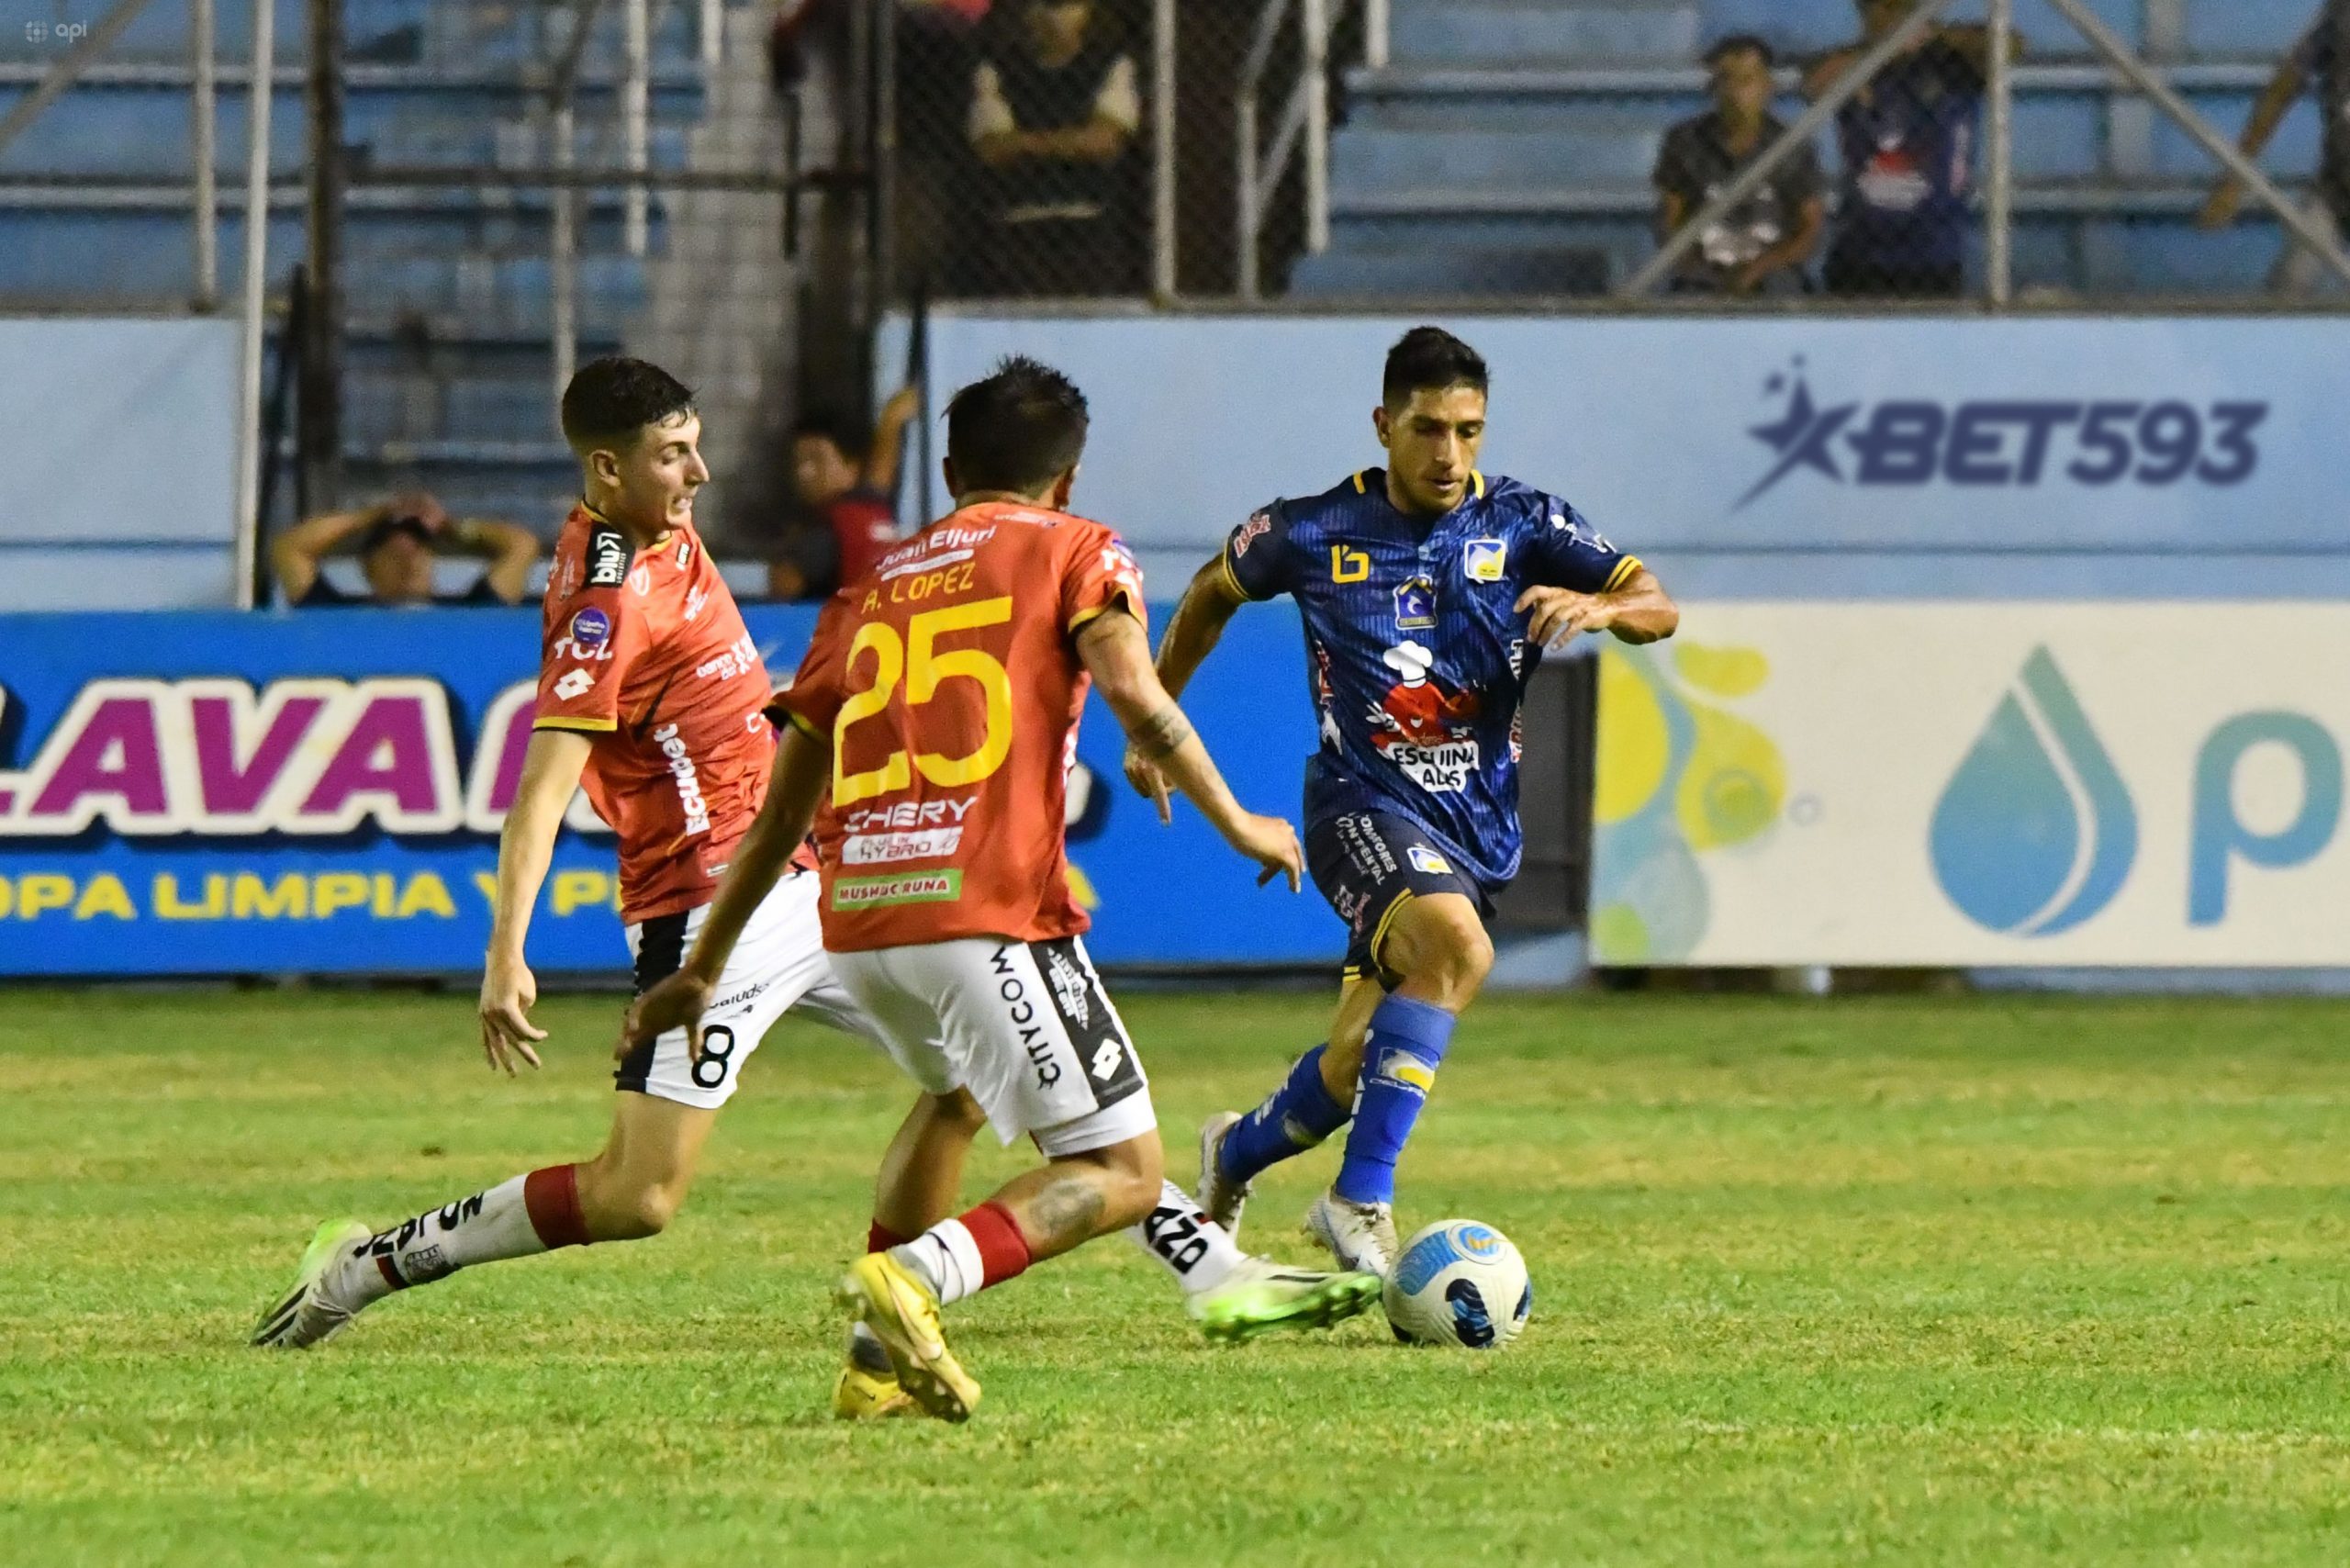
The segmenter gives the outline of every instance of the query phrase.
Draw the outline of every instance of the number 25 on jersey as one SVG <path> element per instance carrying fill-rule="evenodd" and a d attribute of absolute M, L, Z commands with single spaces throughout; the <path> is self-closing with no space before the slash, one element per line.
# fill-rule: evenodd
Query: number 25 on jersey
<path fill-rule="evenodd" d="M 874 678 L 869 688 L 848 696 L 835 722 L 833 804 L 836 809 L 909 788 L 915 771 L 930 783 L 949 787 L 978 783 L 999 770 L 1009 754 L 1013 737 L 1011 679 L 1002 661 L 978 648 L 936 649 L 935 641 L 940 635 L 1008 623 L 1013 611 L 1011 596 L 1001 597 L 917 613 L 909 622 L 902 641 L 895 628 L 882 622 L 867 622 L 855 633 L 846 660 L 852 671 L 868 649 L 874 655 Z M 962 757 L 896 749 L 879 767 L 853 774 L 844 770 L 847 734 L 852 726 L 888 711 L 902 678 L 909 709 L 930 702 L 945 681 L 957 678 L 977 682 L 984 697 L 985 729 L 979 747 Z"/>

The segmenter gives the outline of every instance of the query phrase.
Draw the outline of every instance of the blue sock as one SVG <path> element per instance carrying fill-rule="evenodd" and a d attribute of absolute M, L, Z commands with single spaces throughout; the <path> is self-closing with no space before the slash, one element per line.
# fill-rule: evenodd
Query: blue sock
<path fill-rule="evenodd" d="M 1454 1015 L 1433 1004 L 1390 994 L 1371 1015 L 1358 1108 L 1334 1191 L 1341 1197 L 1354 1203 L 1393 1203 L 1395 1167 L 1429 1092 L 1457 1023 Z"/>
<path fill-rule="evenodd" d="M 1295 1064 L 1286 1080 L 1255 1110 L 1228 1130 L 1220 1147 L 1218 1164 L 1225 1178 L 1243 1183 L 1270 1166 L 1316 1146 L 1349 1120 L 1348 1107 L 1331 1099 L 1319 1072 L 1326 1047 L 1317 1045 Z"/>

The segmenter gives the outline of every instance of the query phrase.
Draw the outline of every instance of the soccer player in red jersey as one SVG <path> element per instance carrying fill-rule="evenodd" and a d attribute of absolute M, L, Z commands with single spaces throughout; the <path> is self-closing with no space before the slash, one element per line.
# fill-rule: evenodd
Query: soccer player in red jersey
<path fill-rule="evenodd" d="M 480 996 L 481 1044 L 493 1069 L 536 1066 L 535 984 L 524 959 L 524 938 L 564 813 L 579 787 L 619 835 L 623 913 L 639 991 L 675 971 L 765 793 L 775 750 L 768 677 L 732 597 L 692 526 L 693 494 L 708 478 L 688 389 L 643 361 L 602 360 L 582 368 L 564 398 L 563 428 L 583 464 L 583 497 L 561 533 L 543 612 L 541 676 L 532 737 L 502 838 L 494 925 Z M 252 1341 L 292 1349 L 319 1343 L 384 1296 L 466 1267 L 582 1243 L 643 1238 L 662 1232 L 687 1194 L 707 1135 L 767 1030 L 789 1009 L 881 1042 L 885 1030 L 837 984 L 819 933 L 814 857 L 802 847 L 745 921 L 696 1043 L 680 1028 L 621 1052 L 611 1134 L 593 1159 L 540 1169 L 376 1232 L 355 1219 L 320 1226 L 293 1289 L 263 1316 Z M 1268 1294 L 1312 1299 L 1323 1274 L 1292 1275 L 1242 1255 L 1178 1188 L 1163 1190 L 1144 1241 L 1174 1276 L 1212 1333 Z M 876 1204 L 876 1234 L 918 1234 L 952 1211 L 979 1107 L 957 1091 L 921 1098 L 885 1157 Z M 910 1409 L 878 1341 L 859 1338 L 834 1394 L 835 1414 L 865 1417 Z"/>
<path fill-rule="evenodd" d="M 542 666 L 532 735 L 502 835 L 493 922 L 479 1002 L 482 1048 L 493 1068 L 537 1067 L 536 985 L 524 958 L 525 936 L 565 811 L 580 788 L 619 836 L 622 913 L 640 990 L 674 969 L 764 794 L 774 753 L 768 677 L 732 596 L 693 527 L 694 495 L 707 480 L 690 392 L 655 365 L 614 357 L 582 366 L 562 399 L 562 429 L 582 465 L 582 498 L 565 521 L 554 554 L 542 616 Z M 291 1348 L 321 1341 L 377 1299 L 471 1265 L 581 1244 L 649 1237 L 664 1230 L 689 1188 L 701 1147 L 746 1058 L 777 1017 L 795 1007 L 871 1037 L 878 1030 L 834 982 L 814 925 L 812 857 L 802 853 L 791 866 L 796 882 L 756 913 L 699 1056 L 689 1058 L 685 1036 L 648 1045 L 621 1063 L 611 1134 L 594 1159 L 538 1169 L 377 1232 L 352 1220 L 319 1226 L 293 1290 L 263 1315 L 252 1342 Z"/>
<path fill-rule="evenodd" d="M 1169 1191 L 1143 1067 L 1080 940 L 1090 923 L 1067 888 L 1063 784 L 1088 687 L 1095 684 L 1129 736 L 1240 853 L 1298 887 L 1301 850 L 1289 823 L 1243 811 L 1151 666 L 1138 568 L 1112 531 L 1065 510 L 1088 427 L 1084 398 L 1058 373 L 1017 358 L 957 395 L 949 409 L 946 482 L 958 505 L 828 604 L 799 675 L 777 700 L 789 717 L 769 793 L 682 968 L 639 1001 L 628 1034 L 639 1041 L 687 1027 L 706 1042 L 734 948 L 813 822 L 821 852 L 824 941 L 843 986 L 879 1024 L 889 1051 L 928 1095 L 968 1094 L 1004 1142 L 1029 1135 L 1046 1160 L 959 1216 L 893 1238 L 879 1231 L 840 1285 L 841 1302 L 884 1346 L 902 1388 L 934 1416 L 966 1419 L 980 1392 L 945 1344 L 939 1309 L 1094 1238 L 1154 1221 Z M 1268 1282 L 1258 1302 L 1235 1304 L 1236 1335 L 1259 1305 L 1282 1321 L 1336 1321 L 1375 1300 L 1379 1281 L 1359 1273 Z M 1158 1225 L 1161 1254 L 1190 1246 Z"/>

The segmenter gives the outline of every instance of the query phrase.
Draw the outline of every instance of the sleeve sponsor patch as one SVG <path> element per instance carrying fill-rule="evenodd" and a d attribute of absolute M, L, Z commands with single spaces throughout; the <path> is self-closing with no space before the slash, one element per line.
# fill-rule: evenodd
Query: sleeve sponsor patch
<path fill-rule="evenodd" d="M 591 606 L 578 610 L 572 619 L 568 629 L 574 648 L 581 654 L 590 654 L 603 647 L 610 636 L 611 625 L 610 619 L 602 610 Z"/>
<path fill-rule="evenodd" d="M 633 552 L 621 531 L 608 524 L 599 523 L 591 532 L 588 546 L 588 587 L 619 587 L 626 580 Z"/>

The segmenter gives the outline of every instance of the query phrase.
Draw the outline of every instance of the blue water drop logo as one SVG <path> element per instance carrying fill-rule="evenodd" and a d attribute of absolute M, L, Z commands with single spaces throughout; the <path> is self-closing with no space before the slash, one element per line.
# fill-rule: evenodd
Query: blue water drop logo
<path fill-rule="evenodd" d="M 2074 928 L 2103 910 L 2125 882 L 2138 846 L 2135 812 L 2126 787 L 2048 650 L 2042 645 L 2026 659 L 2019 678 L 1944 789 L 1930 823 L 1930 852 L 1938 879 L 1947 896 L 1966 916 L 1988 929 L 2030 936 L 2049 936 Z"/>

